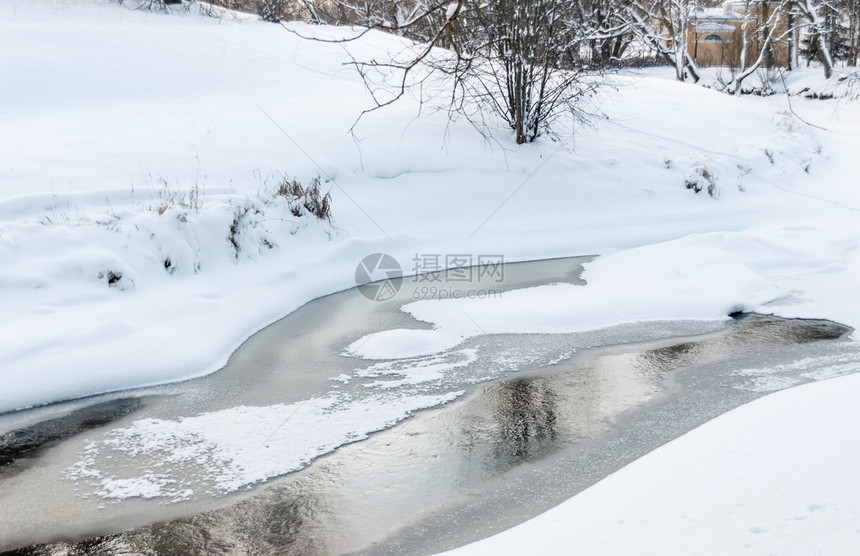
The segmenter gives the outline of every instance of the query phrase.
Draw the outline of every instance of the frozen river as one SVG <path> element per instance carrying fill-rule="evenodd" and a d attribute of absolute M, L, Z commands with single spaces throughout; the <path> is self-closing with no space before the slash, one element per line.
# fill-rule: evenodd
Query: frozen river
<path fill-rule="evenodd" d="M 850 330 L 835 323 L 743 315 L 721 322 L 675 322 L 635 324 L 576 334 L 500 334 L 472 336 L 451 349 L 423 357 L 371 361 L 346 355 L 346 347 L 376 330 L 427 328 L 399 308 L 415 298 L 418 286 L 406 282 L 394 298 L 373 302 L 353 289 L 316 300 L 250 338 L 218 373 L 199 380 L 65 403 L 0 416 L 0 550 L 30 546 L 23 553 L 65 554 L 74 549 L 106 554 L 119 552 L 320 554 L 343 553 L 428 553 L 463 544 L 505 529 L 555 505 L 644 454 L 721 413 L 771 391 L 852 371 L 860 357 L 857 344 L 844 338 Z M 500 296 L 510 290 L 560 282 L 582 285 L 579 277 L 585 257 L 505 265 L 504 278 L 470 282 L 468 289 Z"/>

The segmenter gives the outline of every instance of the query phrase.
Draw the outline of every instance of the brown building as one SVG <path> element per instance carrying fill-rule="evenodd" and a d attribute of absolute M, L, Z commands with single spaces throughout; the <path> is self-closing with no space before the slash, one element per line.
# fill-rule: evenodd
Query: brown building
<path fill-rule="evenodd" d="M 688 39 L 688 49 L 699 66 L 739 66 L 744 43 L 746 43 L 745 65 L 749 66 L 758 58 L 768 32 L 774 35 L 763 65 L 788 67 L 790 63 L 791 37 L 788 15 L 782 14 L 774 19 L 773 14 L 779 3 L 766 1 L 750 2 L 731 0 L 716 8 L 695 8 L 691 14 L 691 24 Z M 766 26 L 769 21 L 775 25 L 775 29 Z"/>

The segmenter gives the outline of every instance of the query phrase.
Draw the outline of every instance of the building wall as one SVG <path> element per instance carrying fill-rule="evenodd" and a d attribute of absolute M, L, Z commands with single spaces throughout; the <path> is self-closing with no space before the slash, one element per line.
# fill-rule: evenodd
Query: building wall
<path fill-rule="evenodd" d="M 743 44 L 742 37 L 743 13 L 739 11 L 738 4 L 727 4 L 725 8 L 726 17 L 720 18 L 699 18 L 688 37 L 689 45 L 697 64 L 701 66 L 739 66 Z M 755 36 L 759 22 L 770 17 L 769 5 L 762 11 L 762 3 L 757 3 L 752 6 L 750 16 L 754 19 L 748 24 L 747 37 L 747 52 L 745 58 L 745 65 L 751 65 L 759 56 L 765 36 Z M 771 46 L 772 54 L 766 57 L 763 64 L 766 67 L 788 67 L 790 62 L 790 44 L 787 36 L 783 39 L 772 41 Z M 786 34 L 789 28 L 789 20 L 786 15 L 777 19 L 775 36 Z M 707 30 L 709 26 L 721 28 Z M 734 17 L 728 18 L 730 14 L 738 14 Z M 716 36 L 720 37 L 719 41 L 715 40 Z M 733 12 L 728 11 L 731 6 Z"/>

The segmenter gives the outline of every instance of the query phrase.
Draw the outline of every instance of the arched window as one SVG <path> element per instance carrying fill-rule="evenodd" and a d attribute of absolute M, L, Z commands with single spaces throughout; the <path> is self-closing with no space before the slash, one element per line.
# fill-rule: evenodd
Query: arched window
<path fill-rule="evenodd" d="M 718 34 L 714 33 L 708 35 L 704 38 L 703 42 L 723 42 L 723 38 Z"/>

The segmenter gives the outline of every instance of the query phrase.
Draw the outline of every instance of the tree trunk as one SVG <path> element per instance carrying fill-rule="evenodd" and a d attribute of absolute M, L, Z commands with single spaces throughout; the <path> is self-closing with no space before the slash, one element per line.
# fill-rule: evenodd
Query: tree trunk
<path fill-rule="evenodd" d="M 833 62 L 831 54 L 823 33 L 818 33 L 817 38 L 819 57 L 823 67 L 825 79 L 831 79 L 833 68 Z"/>
<path fill-rule="evenodd" d="M 832 76 L 833 64 L 833 60 L 826 39 L 827 24 L 819 11 L 820 5 L 813 4 L 813 0 L 806 0 L 802 7 L 812 24 L 812 30 L 818 50 L 818 55 L 823 67 L 825 78 L 828 79 Z"/>
<path fill-rule="evenodd" d="M 789 24 L 791 29 L 789 50 L 789 70 L 793 71 L 799 69 L 799 33 L 796 16 L 792 15 L 789 18 Z"/>

